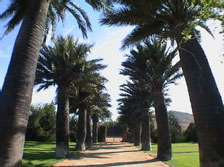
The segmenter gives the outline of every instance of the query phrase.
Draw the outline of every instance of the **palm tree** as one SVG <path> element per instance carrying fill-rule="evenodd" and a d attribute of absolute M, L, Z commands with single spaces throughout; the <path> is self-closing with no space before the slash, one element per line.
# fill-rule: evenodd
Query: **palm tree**
<path fill-rule="evenodd" d="M 120 95 L 125 99 L 120 99 L 121 102 L 126 102 L 123 100 L 128 100 L 129 105 L 128 108 L 133 110 L 128 112 L 132 122 L 135 126 L 134 127 L 134 143 L 135 145 L 139 145 L 141 140 L 142 148 L 142 150 L 150 150 L 151 136 L 150 130 L 149 115 L 149 109 L 151 105 L 151 102 L 150 93 L 146 87 L 144 82 L 140 82 L 137 80 L 133 80 L 132 82 L 128 82 L 120 87 L 123 93 Z M 121 74 L 127 75 L 127 69 L 122 69 Z M 141 131 L 136 132 L 140 127 L 141 125 Z M 125 67 L 125 63 L 121 64 Z M 129 103 L 132 102 L 133 104 Z"/>
<path fill-rule="evenodd" d="M 210 166 L 214 167 L 223 164 L 224 154 L 224 146 L 220 148 L 220 146 L 224 139 L 224 127 L 222 121 L 224 118 L 223 107 L 223 103 L 205 54 L 197 39 L 200 35 L 196 28 L 198 25 L 212 34 L 205 22 L 209 19 L 218 19 L 224 21 L 222 16 L 223 12 L 224 2 L 220 0 L 214 1 L 210 1 L 200 0 L 196 1 L 190 0 L 163 0 L 147 1 L 143 0 L 135 1 L 122 0 L 115 2 L 120 4 L 118 8 L 117 7 L 112 11 L 106 13 L 102 21 L 103 24 L 114 25 L 130 25 L 135 26 L 134 30 L 128 35 L 124 41 L 124 45 L 131 45 L 144 39 L 149 38 L 153 35 L 158 35 L 164 38 L 168 38 L 177 42 L 180 55 L 180 61 L 188 88 L 193 113 L 198 132 L 200 152 L 200 158 L 201 166 Z"/>
<path fill-rule="evenodd" d="M 147 54 L 148 60 L 147 66 L 149 67 L 148 74 L 150 77 L 151 88 L 153 99 L 155 110 L 156 118 L 158 133 L 158 147 L 157 158 L 161 160 L 169 160 L 172 158 L 171 143 L 169 127 L 168 122 L 168 118 L 166 104 L 165 94 L 166 88 L 171 84 L 176 82 L 174 81 L 183 75 L 179 72 L 179 63 L 173 66 L 172 65 L 172 61 L 176 54 L 176 50 L 171 52 L 167 49 L 167 45 L 162 43 L 159 41 L 154 40 L 145 42 L 145 49 L 139 51 L 139 54 Z"/>
<path fill-rule="evenodd" d="M 129 137 L 128 135 L 126 140 L 129 142 L 133 142 L 135 146 L 140 146 L 141 142 L 142 127 L 141 126 L 142 122 L 141 117 L 141 111 L 137 108 L 140 107 L 136 105 L 136 99 L 137 99 L 134 94 L 134 91 L 133 93 L 129 95 L 121 94 L 122 97 L 122 95 L 125 96 L 119 99 L 118 98 L 119 104 L 119 108 L 118 106 L 119 114 L 119 119 L 118 117 L 119 122 L 126 125 L 130 133 L 131 132 L 132 133 L 131 140 L 130 139 L 130 135 Z M 121 87 L 123 87 L 122 85 Z"/>
<path fill-rule="evenodd" d="M 98 123 L 100 119 L 103 120 L 105 118 L 110 117 L 110 113 L 108 109 L 110 106 L 111 108 L 110 101 L 110 95 L 107 93 L 101 90 L 96 93 L 98 94 L 95 94 L 93 99 L 92 100 L 91 114 L 92 124 L 93 122 L 92 131 L 92 141 L 93 143 L 97 143 L 98 141 L 98 130 L 99 126 Z M 88 137 L 87 138 L 88 140 Z"/>
<path fill-rule="evenodd" d="M 65 11 L 70 12 L 75 18 L 80 28 L 85 35 L 86 30 L 91 28 L 87 17 L 84 11 L 76 4 L 71 0 L 13 0 L 5 11 L 0 15 L 0 19 L 6 18 L 10 18 L 7 28 L 6 33 L 12 30 L 17 25 L 21 22 L 21 27 L 16 39 L 11 59 L 2 89 L 0 103 L 0 110 L 1 114 L 0 125 L 0 134 L 1 138 L 0 151 L 0 164 L 3 166 L 14 166 L 21 163 L 23 152 L 24 138 L 28 120 L 28 113 L 30 106 L 35 75 L 39 52 L 43 39 L 45 33 L 47 28 L 50 27 L 48 23 L 56 23 L 59 17 L 63 20 Z M 108 1 L 100 0 L 86 0 L 86 2 L 96 9 L 105 8 Z"/>
<path fill-rule="evenodd" d="M 172 83 L 182 75 L 177 71 L 179 71 L 178 64 L 172 67 L 172 60 L 176 54 L 175 50 L 171 52 L 167 49 L 167 45 L 156 39 L 150 41 L 144 41 L 144 45 L 138 45 L 136 49 L 131 51 L 127 59 L 122 65 L 126 68 L 121 72 L 125 75 L 131 76 L 130 79 L 136 79 L 140 81 L 145 82 L 145 89 L 151 93 L 155 109 L 157 125 L 158 129 L 158 150 L 157 157 L 161 160 L 169 160 L 172 158 L 171 145 L 170 135 L 169 130 L 167 110 L 164 95 L 165 89 L 168 85 L 168 84 Z M 144 115 L 143 118 L 149 118 L 149 115 Z"/>
<path fill-rule="evenodd" d="M 91 97 L 88 102 L 87 107 L 88 105 L 87 116 L 87 127 L 86 144 L 87 148 L 91 148 L 93 143 L 97 143 L 98 139 L 98 126 L 97 124 L 99 120 L 99 117 L 106 112 L 107 112 L 107 108 L 110 106 L 109 102 L 110 98 L 109 94 L 102 92 L 101 88 L 100 90 L 99 88 Z M 91 126 L 92 118 L 95 118 L 96 120 L 92 119 L 94 120 L 93 125 L 94 126 Z"/>
<path fill-rule="evenodd" d="M 57 87 L 57 103 L 58 107 L 57 107 L 56 130 L 56 157 L 66 157 L 69 152 L 69 98 L 71 90 L 74 89 L 74 85 L 82 79 L 83 71 L 83 67 L 85 67 L 86 62 L 86 58 L 92 46 L 87 44 L 76 42 L 71 35 L 66 38 L 60 37 L 54 42 L 54 47 L 43 47 L 40 53 L 40 57 L 38 62 L 36 74 L 36 84 L 39 85 L 39 90 L 48 88 L 49 86 L 56 85 Z"/>
<path fill-rule="evenodd" d="M 101 64 L 100 63 L 101 59 L 95 59 L 87 62 L 84 72 L 85 76 L 84 77 L 78 85 L 76 85 L 76 89 L 78 90 L 77 97 L 78 106 L 79 110 L 78 115 L 79 113 L 78 126 L 77 139 L 77 143 L 76 148 L 79 150 L 85 150 L 86 148 L 85 144 L 86 140 L 86 138 L 90 147 L 92 143 L 92 136 L 90 135 L 91 131 L 90 127 L 91 115 L 91 108 L 95 103 L 94 97 L 99 93 L 98 92 L 104 88 L 104 84 L 106 80 L 106 79 L 99 74 L 99 71 L 107 67 L 106 66 Z M 87 137 L 88 134 L 88 139 L 85 137 Z"/>

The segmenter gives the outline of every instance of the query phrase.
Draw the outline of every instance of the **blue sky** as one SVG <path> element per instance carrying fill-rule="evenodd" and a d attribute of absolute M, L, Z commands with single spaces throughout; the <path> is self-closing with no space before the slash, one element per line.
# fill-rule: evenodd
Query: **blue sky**
<path fill-rule="evenodd" d="M 125 78 L 118 74 L 121 68 L 121 62 L 125 60 L 124 55 L 125 53 L 120 50 L 121 42 L 124 37 L 130 32 L 131 28 L 129 27 L 113 27 L 101 26 L 99 23 L 100 14 L 93 10 L 87 5 L 82 1 L 80 4 L 87 12 L 92 24 L 93 32 L 88 32 L 88 39 L 83 39 L 81 34 L 77 27 L 75 20 L 70 16 L 68 16 L 63 24 L 59 23 L 57 27 L 56 35 L 67 35 L 71 34 L 82 41 L 90 42 L 95 44 L 92 52 L 91 57 L 96 58 L 104 58 L 104 64 L 108 64 L 108 68 L 102 72 L 104 76 L 108 78 L 109 81 L 106 86 L 111 96 L 112 102 L 111 101 L 112 106 L 111 110 L 113 113 L 113 119 L 117 116 L 116 112 L 117 104 L 116 100 L 119 98 L 119 85 L 125 82 Z M 214 22 L 208 22 L 213 31 L 215 35 L 215 39 L 214 39 L 202 30 L 202 45 L 206 53 L 217 83 L 219 89 L 223 98 L 224 92 L 224 77 L 223 73 L 224 69 L 224 65 L 222 62 L 224 59 L 222 53 L 224 53 L 224 44 L 223 35 L 219 34 L 220 28 L 218 23 Z M 169 94 L 173 101 L 169 109 L 181 111 L 191 113 L 191 109 L 186 86 L 184 79 L 178 80 L 178 85 L 174 85 L 170 87 Z M 0 42 L 0 86 L 1 88 L 4 79 L 16 36 L 19 28 L 18 26 L 13 32 L 3 38 Z M 42 104 L 54 100 L 55 94 L 55 88 L 51 88 L 50 89 L 37 93 L 34 89 L 32 104 Z M 8 0 L 2 0 L 0 7 L 0 12 L 7 7 Z M 4 26 L 7 21 L 0 21 L 0 36 L 4 31 Z"/>

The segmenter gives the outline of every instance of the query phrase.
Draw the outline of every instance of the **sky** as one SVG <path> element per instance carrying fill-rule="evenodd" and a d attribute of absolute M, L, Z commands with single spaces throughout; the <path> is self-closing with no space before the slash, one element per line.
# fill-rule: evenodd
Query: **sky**
<path fill-rule="evenodd" d="M 119 86 L 125 82 L 126 78 L 120 75 L 119 74 L 121 68 L 121 64 L 125 59 L 124 55 L 129 51 L 123 51 L 120 49 L 122 40 L 132 29 L 132 27 L 114 27 L 103 26 L 99 24 L 99 19 L 101 14 L 93 10 L 81 0 L 80 5 L 87 13 L 92 24 L 93 31 L 88 33 L 88 39 L 83 39 L 75 21 L 69 14 L 63 23 L 58 23 L 56 35 L 71 35 L 83 42 L 94 44 L 91 54 L 91 58 L 104 58 L 103 63 L 109 66 L 101 73 L 109 80 L 106 86 L 107 90 L 111 97 L 111 102 L 112 106 L 110 110 L 113 114 L 113 120 L 117 117 L 117 100 L 119 97 Z M 224 36 L 219 33 L 221 29 L 218 23 L 210 20 L 209 25 L 214 34 L 214 38 L 204 31 L 202 29 L 202 39 L 201 44 L 206 54 L 208 59 L 222 97 L 224 97 L 224 59 L 223 55 L 224 51 Z M 184 78 L 178 80 L 177 85 L 170 86 L 168 93 L 172 100 L 172 104 L 167 109 L 184 112 L 191 113 L 191 108 L 187 89 Z M 8 66 L 15 39 L 18 32 L 19 25 L 15 30 L 0 40 L 0 89 L 2 86 Z M 32 104 L 43 104 L 52 102 L 55 98 L 55 87 L 50 87 L 49 89 L 40 92 L 36 92 L 36 88 L 34 88 Z M 3 34 L 7 20 L 0 21 L 0 36 Z M 8 6 L 8 0 L 2 0 L 0 7 L 0 13 Z"/>

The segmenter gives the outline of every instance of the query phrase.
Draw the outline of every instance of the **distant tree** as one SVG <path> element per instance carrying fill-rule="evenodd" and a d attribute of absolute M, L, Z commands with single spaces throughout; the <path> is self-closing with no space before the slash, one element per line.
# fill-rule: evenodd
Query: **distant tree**
<path fill-rule="evenodd" d="M 69 132 L 70 140 L 74 142 L 78 141 L 77 140 L 76 138 L 77 132 L 77 128 L 78 118 L 76 114 L 78 113 L 74 114 L 74 115 L 70 117 L 69 124 Z"/>
<path fill-rule="evenodd" d="M 46 104 L 42 106 L 31 106 L 30 115 L 26 135 L 26 139 L 29 140 L 37 140 L 41 141 L 50 140 L 54 139 L 55 133 L 56 122 L 55 124 L 56 116 L 56 111 L 54 106 L 51 102 L 51 104 Z"/>
<path fill-rule="evenodd" d="M 173 143 L 179 142 L 182 138 L 182 131 L 181 127 L 178 122 L 178 121 L 173 113 L 169 112 L 168 117 L 169 123 L 169 125 L 171 137 L 172 144 Z"/>
<path fill-rule="evenodd" d="M 133 142 L 136 146 L 141 144 L 142 148 L 142 150 L 151 150 L 150 145 L 151 139 L 150 130 L 149 113 L 149 109 L 152 103 L 150 92 L 148 90 L 146 84 L 146 82 L 137 80 L 132 78 L 134 80 L 132 81 L 127 81 L 126 84 L 121 85 L 121 87 L 122 93 L 120 94 L 121 98 L 117 101 L 119 101 L 119 114 L 122 116 L 118 119 L 125 121 L 127 123 L 129 130 L 129 141 Z M 125 75 L 129 75 L 131 73 L 132 69 L 128 69 L 127 67 L 131 67 L 132 65 L 128 66 L 129 62 L 125 62 L 121 65 L 125 67 L 121 72 L 121 74 Z M 128 63 L 125 65 L 123 64 Z"/>
<path fill-rule="evenodd" d="M 194 123 L 190 123 L 188 127 L 184 133 L 184 136 L 187 142 L 198 142 L 197 130 L 195 124 Z"/>
<path fill-rule="evenodd" d="M 158 139 L 157 141 L 158 137 L 158 134 L 156 126 L 156 120 L 154 112 L 150 112 L 150 122 L 151 126 L 150 124 L 151 130 L 151 138 L 153 143 L 157 143 Z"/>

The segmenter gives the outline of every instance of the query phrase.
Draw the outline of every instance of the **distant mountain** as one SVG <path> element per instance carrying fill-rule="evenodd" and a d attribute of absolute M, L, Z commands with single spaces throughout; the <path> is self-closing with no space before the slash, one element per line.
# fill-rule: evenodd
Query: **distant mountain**
<path fill-rule="evenodd" d="M 188 127 L 190 123 L 194 122 L 193 115 L 188 113 L 177 111 L 170 111 L 176 118 L 178 122 L 182 129 L 182 130 L 186 130 Z"/>

